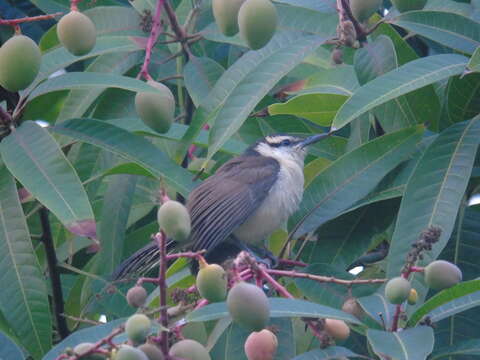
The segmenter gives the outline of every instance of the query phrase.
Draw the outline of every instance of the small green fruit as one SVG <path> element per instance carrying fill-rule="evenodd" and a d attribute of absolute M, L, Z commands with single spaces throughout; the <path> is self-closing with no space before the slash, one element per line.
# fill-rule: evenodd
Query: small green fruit
<path fill-rule="evenodd" d="M 175 99 L 169 88 L 161 83 L 150 80 L 146 83 L 155 88 L 156 90 L 142 92 L 138 92 L 135 97 L 135 105 L 136 111 L 144 123 L 149 127 L 159 133 L 166 133 L 170 128 L 174 120 L 175 106 Z"/>
<path fill-rule="evenodd" d="M 194 340 L 186 339 L 180 341 L 176 343 L 170 348 L 169 355 L 185 359 L 186 360 L 212 360 L 208 352 L 203 345 Z"/>
<path fill-rule="evenodd" d="M 335 319 L 325 319 L 325 331 L 332 337 L 337 340 L 345 340 L 349 337 L 350 333 L 350 329 L 346 323 L 344 321 Z"/>
<path fill-rule="evenodd" d="M 94 345 L 93 343 L 80 343 L 74 347 L 73 351 L 75 355 L 81 355 L 85 353 L 91 349 Z M 92 354 L 87 356 L 84 356 L 80 359 L 85 360 L 105 360 L 105 357 L 100 354 Z"/>
<path fill-rule="evenodd" d="M 377 11 L 382 3 L 382 0 L 350 0 L 350 5 L 353 16 L 361 23 L 365 22 Z"/>
<path fill-rule="evenodd" d="M 409 295 L 407 299 L 408 304 L 410 305 L 414 305 L 416 304 L 418 299 L 418 294 L 417 292 L 413 287 L 410 291 Z"/>
<path fill-rule="evenodd" d="M 162 205 L 159 209 L 157 215 L 158 224 L 168 237 L 171 238 L 180 243 L 184 243 L 189 237 L 191 229 L 191 223 L 190 216 L 186 207 L 177 201 L 169 200 Z"/>
<path fill-rule="evenodd" d="M 252 332 L 248 337 L 244 345 L 245 354 L 249 360 L 273 360 L 278 346 L 278 342 L 277 338 L 274 333 L 267 329 L 263 329 L 262 331 L 258 332 Z"/>
<path fill-rule="evenodd" d="M 238 13 L 241 6 L 245 0 L 212 0 L 212 7 L 215 20 L 218 26 L 222 33 L 226 36 L 233 36 L 238 33 L 239 29 L 238 24 Z"/>
<path fill-rule="evenodd" d="M 393 5 L 402 13 L 404 12 L 423 9 L 427 2 L 427 0 L 392 0 Z"/>
<path fill-rule="evenodd" d="M 64 47 L 72 54 L 78 56 L 84 55 L 90 52 L 96 44 L 96 29 L 94 23 L 84 14 L 78 11 L 72 11 L 61 18 L 57 25 L 57 36 Z"/>
<path fill-rule="evenodd" d="M 205 265 L 201 265 L 196 280 L 196 285 L 199 292 L 201 296 L 210 302 L 219 302 L 225 300 L 226 295 L 227 291 L 227 276 L 225 271 L 220 265 L 216 264 L 207 264 Z"/>
<path fill-rule="evenodd" d="M 126 297 L 128 304 L 133 307 L 140 307 L 144 305 L 148 294 L 147 293 L 145 289 L 141 286 L 134 286 L 127 291 Z"/>
<path fill-rule="evenodd" d="M 431 288 L 436 290 L 440 290 L 451 287 L 456 284 L 462 280 L 462 273 L 460 269 L 454 264 L 447 261 L 442 260 L 438 260 L 433 262 L 426 266 L 424 272 L 426 284 Z"/>
<path fill-rule="evenodd" d="M 0 49 L 0 85 L 11 92 L 16 92 L 25 89 L 31 84 L 38 74 L 40 68 L 41 58 L 41 53 L 39 48 L 35 42 L 27 36 L 21 35 L 15 35 L 5 42 Z"/>
<path fill-rule="evenodd" d="M 142 314 L 135 314 L 130 317 L 125 324 L 125 330 L 128 337 L 132 342 L 136 344 L 144 342 L 151 329 L 151 320 L 146 316 Z"/>
<path fill-rule="evenodd" d="M 262 330 L 267 325 L 270 316 L 270 312 L 268 299 L 264 292 L 258 286 L 244 282 L 239 282 L 232 287 L 229 292 L 226 300 L 229 312 L 234 321 L 247 329 L 257 331 Z"/>
<path fill-rule="evenodd" d="M 120 349 L 119 349 L 114 358 L 114 360 L 149 360 L 146 354 L 140 350 L 131 346 L 127 345 L 121 345 Z"/>
<path fill-rule="evenodd" d="M 411 289 L 411 285 L 409 281 L 402 277 L 395 277 L 388 281 L 385 288 L 385 295 L 388 301 L 393 304 L 400 304 L 404 302 L 408 298 Z"/>
<path fill-rule="evenodd" d="M 277 14 L 275 6 L 271 2 L 270 0 L 246 0 L 239 9 L 238 20 L 239 28 L 241 37 L 245 40 L 247 44 L 251 49 L 256 50 L 261 48 L 267 44 L 273 36 L 276 30 L 277 24 Z"/>
<path fill-rule="evenodd" d="M 147 356 L 148 360 L 164 360 L 164 357 L 161 351 L 156 345 L 148 343 L 146 343 L 139 346 L 138 349 L 145 353 Z"/>

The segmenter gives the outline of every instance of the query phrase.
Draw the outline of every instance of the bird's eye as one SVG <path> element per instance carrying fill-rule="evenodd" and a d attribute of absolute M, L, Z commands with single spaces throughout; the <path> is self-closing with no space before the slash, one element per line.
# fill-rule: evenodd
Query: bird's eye
<path fill-rule="evenodd" d="M 283 146 L 287 146 L 291 145 L 291 140 L 287 139 L 285 139 L 281 141 L 281 145 Z"/>

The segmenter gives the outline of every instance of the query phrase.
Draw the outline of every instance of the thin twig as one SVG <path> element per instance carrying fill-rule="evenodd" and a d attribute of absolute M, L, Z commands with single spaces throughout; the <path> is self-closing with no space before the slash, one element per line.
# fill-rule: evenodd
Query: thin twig
<path fill-rule="evenodd" d="M 62 289 L 60 275 L 57 268 L 58 262 L 55 251 L 48 214 L 48 208 L 42 207 L 39 212 L 41 225 L 43 232 L 41 240 L 43 244 L 44 244 L 52 291 L 52 296 L 55 319 L 56 319 L 58 333 L 62 339 L 66 338 L 69 334 L 69 330 L 65 319 L 62 315 L 64 312 L 64 306 Z"/>
<path fill-rule="evenodd" d="M 38 16 L 31 17 L 27 17 L 16 19 L 0 19 L 0 25 L 4 25 L 15 26 L 22 23 L 38 21 L 47 20 L 53 19 L 58 16 L 63 15 L 63 12 L 57 12 L 57 13 Z"/>
<path fill-rule="evenodd" d="M 281 270 L 267 269 L 266 272 L 271 275 L 283 276 L 288 277 L 309 279 L 317 282 L 324 283 L 333 283 L 348 286 L 362 284 L 371 284 L 384 283 L 389 279 L 361 279 L 349 280 L 339 279 L 334 277 L 326 276 L 315 275 L 311 274 L 298 272 L 294 270 Z"/>

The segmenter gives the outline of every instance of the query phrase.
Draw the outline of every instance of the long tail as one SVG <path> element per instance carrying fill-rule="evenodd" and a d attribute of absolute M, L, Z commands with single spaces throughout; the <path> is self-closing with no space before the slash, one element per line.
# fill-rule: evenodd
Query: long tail
<path fill-rule="evenodd" d="M 128 278 L 135 278 L 144 275 L 157 266 L 159 261 L 159 250 L 157 245 L 155 242 L 151 242 L 133 254 L 122 262 L 115 270 L 112 275 L 112 280 L 118 280 Z M 167 243 L 167 252 L 170 252 L 175 246 L 175 242 L 169 239 Z"/>

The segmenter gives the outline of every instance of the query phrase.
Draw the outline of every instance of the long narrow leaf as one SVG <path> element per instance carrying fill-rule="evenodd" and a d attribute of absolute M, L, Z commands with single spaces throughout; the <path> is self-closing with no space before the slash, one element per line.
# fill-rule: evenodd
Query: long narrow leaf
<path fill-rule="evenodd" d="M 35 359 L 39 359 L 51 347 L 51 333 L 52 327 L 47 288 L 31 243 L 27 225 L 17 193 L 17 189 L 13 178 L 4 166 L 0 164 L 0 284 L 2 284 L 2 291 L 0 291 L 0 309 L 21 341 L 23 345 Z"/>
<path fill-rule="evenodd" d="M 93 212 L 86 193 L 74 169 L 63 153 L 56 141 L 47 131 L 34 122 L 27 121 L 14 131 L 0 143 L 0 153 L 5 164 L 11 172 L 25 187 L 36 198 L 54 213 L 69 230 L 78 235 L 96 237 L 96 230 Z"/>

